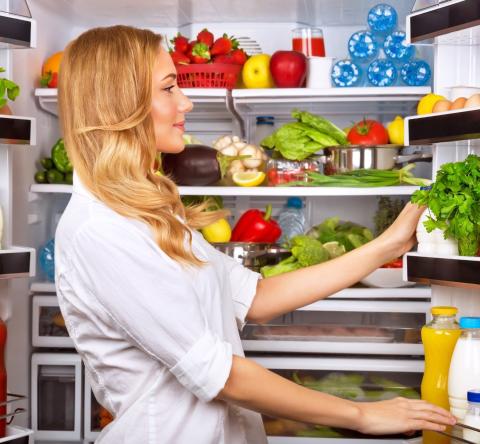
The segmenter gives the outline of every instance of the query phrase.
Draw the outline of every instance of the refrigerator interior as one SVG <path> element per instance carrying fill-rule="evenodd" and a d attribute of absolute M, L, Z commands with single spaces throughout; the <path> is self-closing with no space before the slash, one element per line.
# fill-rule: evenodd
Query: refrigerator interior
<path fill-rule="evenodd" d="M 291 44 L 290 30 L 301 25 L 319 26 L 323 29 L 327 55 L 342 58 L 347 56 L 346 43 L 351 33 L 366 27 L 366 13 L 378 0 L 234 0 L 222 2 L 211 0 L 140 0 L 136 2 L 105 0 L 30 0 L 26 3 L 15 0 L 0 0 L 0 10 L 23 14 L 30 13 L 37 23 L 37 48 L 0 51 L 0 65 L 7 69 L 6 75 L 20 85 L 22 92 L 12 107 L 16 115 L 36 117 L 37 145 L 0 151 L 0 182 L 10 170 L 12 183 L 11 189 L 4 183 L 0 188 L 0 200 L 6 216 L 5 238 L 9 244 L 24 245 L 38 249 L 53 237 L 58 218 L 68 202 L 69 195 L 30 192 L 38 159 L 49 155 L 51 147 L 60 136 L 58 118 L 40 107 L 38 98 L 34 95 L 43 61 L 88 28 L 120 23 L 149 28 L 171 38 L 179 31 L 192 38 L 206 26 L 216 35 L 225 32 L 238 36 L 248 36 L 258 42 L 264 52 L 271 53 L 280 48 L 289 49 Z M 320 114 L 333 121 L 340 127 L 345 127 L 366 115 L 386 123 L 398 115 L 414 114 L 418 96 L 380 98 L 374 92 L 371 98 L 311 100 L 307 97 L 278 100 L 279 91 L 272 90 L 273 97 L 264 97 L 256 101 L 243 97 L 241 90 L 236 100 L 238 110 L 244 121 L 246 138 L 252 141 L 257 115 L 275 115 L 275 128 L 288 121 L 291 108 L 298 108 Z M 30 282 L 26 279 L 0 280 L 0 308 L 3 318 L 8 318 L 8 338 L 7 357 L 10 392 L 29 394 L 31 339 L 31 309 Z M 479 27 L 437 38 L 434 44 L 421 44 L 417 46 L 420 55 L 433 63 L 433 91 L 451 98 L 451 85 L 480 86 Z M 373 215 L 377 207 L 378 197 L 373 191 L 370 195 L 354 195 L 346 191 L 344 195 L 303 196 L 307 220 L 307 228 L 332 215 L 373 228 Z M 193 97 L 195 110 L 188 116 L 186 130 L 208 145 L 220 134 L 238 133 L 240 128 L 226 108 L 224 100 L 209 102 Z M 460 315 L 480 314 L 479 289 L 453 288 L 433 285 L 431 296 L 432 304 L 452 304 L 460 307 Z M 480 144 L 475 140 L 433 144 L 434 163 L 421 165 L 421 174 L 434 173 L 443 163 L 463 159 L 470 153 L 480 154 Z M 275 217 L 286 200 L 285 195 L 250 196 L 246 193 L 237 196 L 225 195 L 224 204 L 233 210 L 234 219 L 245 209 L 273 204 Z M 372 309 L 370 321 L 362 320 L 359 309 L 357 313 L 337 314 L 336 321 L 378 327 L 392 314 L 377 315 Z M 319 317 L 308 312 L 291 314 L 291 319 L 283 319 L 281 324 L 297 322 L 307 325 L 325 320 L 331 313 Z M 403 312 L 398 328 L 418 328 L 428 314 L 426 308 L 421 315 Z M 393 0 L 388 2 L 396 8 L 402 21 L 413 8 L 415 0 Z M 410 192 L 403 191 L 393 197 L 408 200 Z M 29 417 L 19 418 L 15 422 L 22 425 L 29 425 Z M 46 280 L 38 269 L 34 282 Z M 423 300 L 430 301 L 430 294 Z"/>

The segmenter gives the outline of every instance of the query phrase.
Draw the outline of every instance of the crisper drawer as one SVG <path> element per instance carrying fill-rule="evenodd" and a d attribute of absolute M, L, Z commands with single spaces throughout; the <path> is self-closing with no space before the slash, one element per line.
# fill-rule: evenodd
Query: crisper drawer
<path fill-rule="evenodd" d="M 298 310 L 283 316 L 263 325 L 247 325 L 242 332 L 243 349 L 250 352 L 291 353 L 356 354 L 385 355 L 423 355 L 420 332 L 426 321 L 426 314 L 430 308 L 429 302 L 405 301 L 379 301 L 325 300 L 308 307 L 308 310 Z"/>
<path fill-rule="evenodd" d="M 63 317 L 60 311 L 56 295 L 35 295 L 32 299 L 32 346 L 37 347 L 62 348 L 74 348 L 73 342 L 68 334 Z"/>
<path fill-rule="evenodd" d="M 400 396 L 416 399 L 420 398 L 420 386 L 423 373 L 423 361 L 417 360 L 385 359 L 372 359 L 297 357 L 278 357 L 253 355 L 249 354 L 249 358 L 254 360 L 261 365 L 303 386 L 354 401 L 375 401 L 389 399 Z M 391 436 L 378 436 L 372 437 L 348 430 L 326 427 L 264 416 L 264 425 L 271 444 L 309 444 L 335 442 L 343 444 L 350 443 L 356 444 L 377 442 L 399 444 L 405 441 L 406 437 L 401 435 Z"/>
<path fill-rule="evenodd" d="M 103 428 L 107 426 L 113 419 L 112 415 L 102 406 L 97 401 L 93 393 L 86 373 L 85 372 L 84 395 L 84 441 L 94 442 Z"/>
<path fill-rule="evenodd" d="M 82 390 L 82 368 L 80 355 L 70 353 L 37 353 L 32 355 L 31 384 L 31 405 L 32 425 L 35 435 L 35 439 L 53 441 L 76 441 L 81 439 Z"/>

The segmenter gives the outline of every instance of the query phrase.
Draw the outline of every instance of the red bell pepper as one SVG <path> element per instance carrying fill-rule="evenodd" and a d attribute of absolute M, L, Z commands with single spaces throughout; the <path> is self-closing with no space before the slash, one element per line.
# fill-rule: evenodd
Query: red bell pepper
<path fill-rule="evenodd" d="M 282 232 L 280 227 L 276 221 L 271 218 L 272 206 L 268 205 L 265 212 L 255 209 L 248 210 L 239 219 L 232 232 L 231 241 L 236 242 L 256 242 L 275 243 L 280 237 Z"/>

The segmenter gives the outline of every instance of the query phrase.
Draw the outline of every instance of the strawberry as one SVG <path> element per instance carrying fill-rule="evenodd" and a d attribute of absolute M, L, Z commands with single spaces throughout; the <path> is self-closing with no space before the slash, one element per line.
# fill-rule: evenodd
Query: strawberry
<path fill-rule="evenodd" d="M 49 71 L 46 75 L 42 76 L 41 80 L 40 81 L 41 86 L 51 88 L 57 88 L 58 84 L 58 73 Z"/>
<path fill-rule="evenodd" d="M 171 42 L 174 46 L 174 50 L 181 53 L 185 54 L 188 48 L 188 39 L 184 36 L 181 35 L 181 33 L 178 33 L 177 36 L 172 39 Z"/>
<path fill-rule="evenodd" d="M 206 28 L 199 32 L 197 36 L 197 40 L 198 42 L 206 44 L 209 48 L 211 47 L 214 41 L 214 35 L 209 31 Z"/>
<path fill-rule="evenodd" d="M 203 43 L 197 43 L 193 46 L 192 51 L 192 55 L 191 59 L 192 63 L 197 64 L 207 63 L 211 59 L 211 55 L 209 51 L 209 49 L 207 45 Z"/>
<path fill-rule="evenodd" d="M 232 49 L 236 49 L 238 46 L 238 42 L 232 37 L 229 38 L 227 34 L 223 34 L 223 36 L 219 38 L 214 42 L 212 47 L 210 51 L 211 55 L 217 55 L 228 54 Z"/>
<path fill-rule="evenodd" d="M 242 65 L 247 61 L 248 57 L 248 56 L 243 49 L 235 49 L 231 54 L 233 61 L 235 64 Z"/>
<path fill-rule="evenodd" d="M 235 64 L 235 62 L 231 54 L 223 54 L 215 56 L 214 55 L 213 61 L 214 63 L 225 64 Z"/>
<path fill-rule="evenodd" d="M 187 55 L 182 53 L 178 51 L 171 51 L 170 54 L 173 61 L 175 65 L 182 64 L 190 64 L 190 59 Z"/>

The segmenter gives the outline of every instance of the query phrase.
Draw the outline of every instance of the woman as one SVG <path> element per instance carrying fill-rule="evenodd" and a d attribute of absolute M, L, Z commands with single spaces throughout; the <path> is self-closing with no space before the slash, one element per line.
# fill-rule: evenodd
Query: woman
<path fill-rule="evenodd" d="M 306 389 L 275 374 L 244 358 L 238 331 L 245 321 L 263 322 L 320 299 L 354 283 L 384 263 L 408 251 L 414 243 L 414 230 L 422 210 L 409 204 L 389 230 L 374 241 L 346 255 L 326 263 L 261 281 L 260 277 L 214 249 L 193 229 L 210 223 L 221 215 L 201 213 L 202 208 L 183 208 L 176 186 L 168 179 L 155 174 L 153 168 L 157 152 L 181 152 L 184 148 L 182 137 L 185 116 L 193 107 L 177 86 L 175 68 L 167 52 L 160 47 L 160 37 L 147 30 L 119 26 L 89 30 L 70 44 L 63 56 L 59 93 L 60 115 L 68 153 L 75 167 L 74 192 L 56 232 L 56 285 L 60 305 L 69 333 L 82 359 L 96 397 L 116 418 L 104 429 L 97 442 L 106 444 L 131 443 L 260 444 L 266 441 L 259 412 L 324 425 L 349 428 L 372 434 L 405 432 L 417 429 L 442 430 L 454 420 L 448 412 L 423 402 L 403 399 L 360 404 Z"/>

